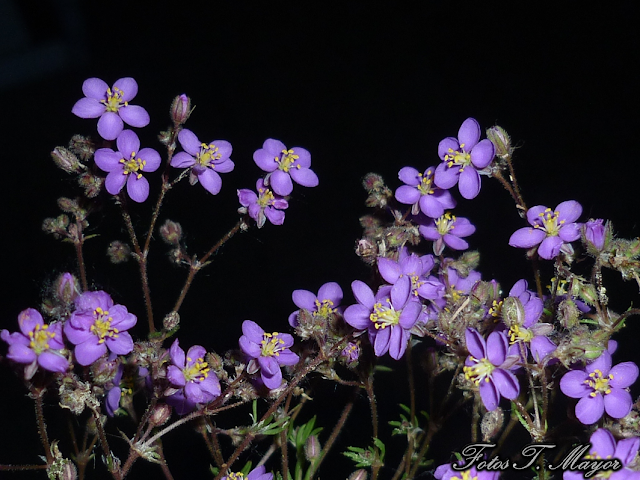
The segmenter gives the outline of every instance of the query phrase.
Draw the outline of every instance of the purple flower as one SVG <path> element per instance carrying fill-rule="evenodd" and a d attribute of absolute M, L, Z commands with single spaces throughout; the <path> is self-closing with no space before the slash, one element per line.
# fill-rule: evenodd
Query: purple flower
<path fill-rule="evenodd" d="M 247 189 L 241 189 L 237 190 L 238 197 L 240 202 L 243 207 L 248 208 L 248 212 L 251 218 L 255 220 L 258 228 L 263 228 L 267 218 L 273 225 L 282 225 L 285 218 L 285 214 L 284 210 L 288 207 L 288 202 L 281 195 L 275 194 L 264 185 L 264 181 L 262 178 L 257 181 L 256 186 L 257 194 L 251 190 Z"/>
<path fill-rule="evenodd" d="M 311 292 L 306 290 L 295 290 L 292 294 L 292 299 L 295 305 L 302 309 L 308 310 L 314 317 L 320 317 L 327 318 L 338 311 L 341 302 L 343 298 L 343 292 L 340 286 L 335 282 L 328 282 L 321 286 L 317 296 Z M 298 326 L 298 319 L 299 309 L 289 315 L 288 320 L 289 324 L 294 328 Z"/>
<path fill-rule="evenodd" d="M 347 308 L 344 313 L 345 321 L 357 330 L 367 330 L 372 345 L 376 356 L 381 356 L 388 352 L 392 358 L 398 360 L 403 356 L 410 338 L 410 331 L 417 321 L 422 309 L 421 303 L 412 299 L 410 283 L 404 282 L 398 283 L 392 287 L 388 285 L 382 286 L 375 295 L 371 289 L 363 282 L 357 280 L 352 283 L 352 290 L 358 303 Z"/>
<path fill-rule="evenodd" d="M 79 364 L 85 366 L 90 365 L 109 351 L 118 355 L 125 355 L 133 351 L 133 341 L 130 334 L 126 331 L 133 327 L 137 321 L 136 316 L 128 312 L 125 306 L 115 304 L 109 295 L 103 291 L 84 292 L 75 301 L 76 309 L 64 326 L 64 332 L 68 340 L 75 345 L 75 356 Z"/>
<path fill-rule="evenodd" d="M 107 148 L 98 149 L 95 153 L 95 161 L 98 167 L 104 171 L 108 172 L 105 182 L 105 187 L 110 194 L 117 195 L 126 183 L 128 195 L 136 202 L 144 202 L 149 196 L 149 183 L 143 176 L 141 172 L 152 172 L 157 170 L 161 162 L 161 157 L 156 150 L 149 148 L 140 149 L 140 142 L 138 136 L 132 130 L 124 130 L 118 135 L 116 143 L 118 151 Z"/>
<path fill-rule="evenodd" d="M 400 250 L 397 261 L 384 257 L 378 257 L 378 267 L 380 274 L 385 281 L 397 288 L 406 288 L 402 283 L 407 283 L 410 287 L 414 298 L 418 296 L 431 300 L 442 297 L 445 289 L 443 284 L 434 276 L 427 276 L 434 266 L 433 256 L 429 255 L 419 256 L 415 254 L 409 254 L 407 248 L 403 246 Z"/>
<path fill-rule="evenodd" d="M 318 185 L 319 181 L 317 175 L 310 169 L 311 159 L 310 153 L 305 149 L 300 147 L 296 147 L 289 149 L 280 141 L 273 139 L 267 139 L 264 143 L 262 148 L 255 151 L 253 157 L 256 164 L 264 171 L 269 173 L 265 179 L 265 184 L 271 186 L 274 192 L 279 195 L 286 196 L 292 192 L 293 188 L 292 180 L 303 186 L 310 187 L 314 187 Z"/>
<path fill-rule="evenodd" d="M 437 218 L 444 214 L 444 209 L 451 209 L 455 207 L 456 203 L 449 191 L 441 189 L 433 185 L 434 171 L 434 167 L 429 167 L 423 174 L 412 167 L 404 167 L 399 172 L 398 177 L 406 184 L 396 189 L 395 196 L 400 203 L 412 205 L 412 214 L 416 215 L 421 211 L 430 218 Z"/>
<path fill-rule="evenodd" d="M 495 147 L 491 141 L 487 139 L 480 141 L 481 131 L 479 123 L 474 118 L 468 118 L 461 126 L 458 133 L 458 138 L 448 137 L 441 141 L 438 147 L 438 153 L 443 162 L 436 168 L 435 177 L 435 184 L 442 189 L 448 190 L 458 183 L 459 190 L 462 196 L 467 199 L 474 199 L 480 191 L 480 177 L 477 169 L 483 169 L 489 165 L 495 156 Z"/>
<path fill-rule="evenodd" d="M 584 457 L 592 462 L 596 460 L 616 459 L 622 464 L 622 468 L 616 471 L 607 471 L 599 470 L 595 476 L 585 476 L 586 472 L 572 471 L 568 470 L 563 472 L 563 480 L 583 480 L 586 478 L 605 478 L 611 480 L 640 480 L 640 472 L 631 469 L 630 467 L 633 463 L 640 446 L 640 438 L 636 437 L 623 439 L 617 442 L 609 430 L 600 428 L 593 433 L 590 438 L 591 447 L 588 453 L 590 454 Z"/>
<path fill-rule="evenodd" d="M 190 347 L 185 357 L 185 351 L 180 346 L 177 338 L 169 349 L 171 364 L 167 370 L 167 377 L 170 383 L 179 389 L 166 399 L 167 403 L 175 407 L 177 414 L 183 415 L 193 410 L 199 404 L 206 404 L 220 396 L 221 390 L 219 381 L 215 373 L 211 372 L 204 360 L 207 351 L 201 346 L 197 345 Z"/>
<path fill-rule="evenodd" d="M 560 390 L 569 397 L 580 399 L 576 405 L 575 412 L 576 416 L 581 423 L 588 425 L 595 423 L 600 419 L 605 411 L 610 416 L 617 419 L 625 416 L 630 412 L 632 405 L 631 396 L 627 389 L 637 379 L 639 372 L 638 366 L 632 362 L 624 362 L 612 367 L 611 355 L 605 352 L 582 370 L 573 370 L 566 373 L 560 381 Z"/>
<path fill-rule="evenodd" d="M 554 211 L 541 205 L 533 207 L 527 211 L 527 220 L 533 227 L 524 227 L 513 233 L 509 240 L 509 245 L 520 248 L 529 248 L 539 245 L 538 252 L 541 257 L 548 260 L 555 258 L 563 248 L 569 253 L 573 250 L 567 243 L 577 240 L 580 236 L 580 225 L 574 222 L 581 216 L 582 206 L 577 201 L 566 201 L 559 204 Z"/>
<path fill-rule="evenodd" d="M 446 213 L 428 224 L 419 226 L 419 233 L 428 240 L 434 241 L 433 248 L 435 255 L 440 255 L 444 249 L 445 245 L 454 250 L 464 250 L 468 248 L 468 243 L 460 237 L 471 236 L 475 231 L 475 227 L 468 219 L 456 216 Z"/>
<path fill-rule="evenodd" d="M 138 91 L 138 85 L 133 78 L 128 77 L 117 80 L 111 89 L 103 80 L 96 78 L 89 78 L 83 82 L 82 90 L 86 97 L 76 102 L 71 112 L 82 118 L 99 118 L 97 129 L 100 136 L 106 140 L 114 140 L 123 131 L 123 121 L 134 127 L 143 127 L 149 124 L 150 120 L 148 113 L 144 108 L 128 104 L 136 95 Z"/>
<path fill-rule="evenodd" d="M 467 348 L 470 354 L 465 363 L 464 372 L 465 378 L 474 382 L 478 386 L 481 398 L 487 410 L 491 411 L 497 408 L 501 396 L 513 401 L 518 396 L 520 389 L 519 383 L 513 373 L 508 370 L 510 361 L 507 357 L 508 347 L 507 335 L 503 332 L 491 332 L 486 341 L 476 329 L 467 328 L 465 337 Z"/>
<path fill-rule="evenodd" d="M 193 132 L 187 129 L 182 129 L 178 135 L 178 139 L 185 152 L 179 152 L 171 159 L 170 165 L 176 168 L 193 167 L 189 181 L 193 185 L 199 181 L 206 190 L 215 195 L 221 191 L 222 182 L 219 173 L 228 173 L 234 170 L 234 163 L 230 158 L 232 147 L 230 143 L 224 140 L 215 140 L 209 144 L 201 143 Z"/>
<path fill-rule="evenodd" d="M 248 374 L 253 374 L 260 370 L 262 380 L 267 388 L 274 389 L 280 387 L 282 380 L 281 365 L 295 365 L 299 360 L 299 356 L 289 350 L 294 342 L 292 335 L 277 332 L 267 333 L 253 321 L 247 320 L 242 323 L 243 334 L 238 341 L 243 353 L 251 359 L 247 368 Z"/>
<path fill-rule="evenodd" d="M 603 250 L 605 245 L 607 230 L 607 225 L 603 225 L 604 219 L 591 219 L 584 224 L 584 235 L 588 245 L 599 252 Z"/>
<path fill-rule="evenodd" d="M 340 356 L 343 361 L 349 366 L 353 365 L 353 364 L 358 361 L 361 351 L 359 344 L 360 343 L 348 342 L 346 347 L 341 351 Z"/>
<path fill-rule="evenodd" d="M 266 470 L 264 466 L 259 466 L 254 469 L 247 475 L 240 473 L 235 473 L 231 472 L 227 473 L 227 476 L 223 477 L 222 480 L 273 480 L 273 473 L 266 473 Z"/>
<path fill-rule="evenodd" d="M 436 468 L 434 475 L 437 480 L 498 480 L 500 472 L 498 471 L 489 471 L 477 470 L 474 466 L 467 470 L 459 471 L 452 468 L 451 464 L 443 464 Z"/>
<path fill-rule="evenodd" d="M 0 332 L 0 336 L 9 346 L 7 358 L 15 362 L 23 364 L 30 364 L 29 378 L 35 373 L 36 365 L 48 371 L 63 373 L 68 369 L 69 365 L 68 361 L 61 351 L 64 347 L 62 335 L 62 323 L 45 324 L 41 315 L 37 310 L 30 308 L 21 312 L 18 316 L 20 332 L 9 333 L 6 329 Z"/>

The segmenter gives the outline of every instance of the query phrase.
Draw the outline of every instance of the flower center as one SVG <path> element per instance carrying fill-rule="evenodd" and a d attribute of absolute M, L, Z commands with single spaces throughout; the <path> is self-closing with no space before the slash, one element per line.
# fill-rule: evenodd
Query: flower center
<path fill-rule="evenodd" d="M 232 473 L 234 472 L 227 474 L 227 480 L 244 480 L 245 478 L 244 474 L 240 473 Z"/>
<path fill-rule="evenodd" d="M 471 163 L 470 153 L 467 153 L 464 149 L 465 144 L 460 144 L 460 151 L 454 150 L 449 148 L 444 160 L 447 162 L 447 166 L 450 168 L 455 165 L 460 166 L 459 171 L 462 172 L 466 166 L 470 165 Z"/>
<path fill-rule="evenodd" d="M 426 195 L 433 194 L 434 190 L 432 189 L 433 173 L 432 169 L 428 169 L 425 176 L 421 173 L 418 174 L 421 182 L 417 185 L 417 189 L 419 190 L 422 195 Z"/>
<path fill-rule="evenodd" d="M 127 106 L 129 102 L 123 102 L 122 99 L 124 95 L 123 91 L 117 87 L 114 87 L 112 92 L 111 88 L 108 88 L 106 92 L 107 96 L 107 100 L 100 100 L 106 107 L 106 111 L 111 112 L 116 112 L 123 106 Z"/>
<path fill-rule="evenodd" d="M 284 350 L 287 347 L 284 347 L 285 341 L 279 337 L 279 332 L 274 332 L 272 333 L 264 333 L 263 338 L 261 342 L 261 355 L 266 357 L 275 356 L 279 356 L 280 352 Z"/>
<path fill-rule="evenodd" d="M 472 477 L 471 474 L 471 470 L 467 470 L 460 473 L 462 475 L 459 477 L 451 477 L 451 480 L 478 480 L 478 479 L 477 475 L 476 475 Z"/>
<path fill-rule="evenodd" d="M 437 219 L 436 218 L 435 222 L 437 230 L 440 235 L 444 235 L 448 233 L 455 228 L 454 224 L 456 220 L 456 216 L 446 213 Z"/>
<path fill-rule="evenodd" d="M 54 333 L 48 331 L 48 325 L 38 325 L 33 330 L 28 333 L 30 341 L 29 346 L 37 355 L 49 349 L 48 341 L 56 336 Z"/>
<path fill-rule="evenodd" d="M 337 309 L 333 308 L 334 303 L 330 299 L 326 299 L 321 302 L 317 299 L 315 301 L 316 311 L 312 313 L 315 317 L 319 316 L 325 318 L 334 313 Z"/>
<path fill-rule="evenodd" d="M 204 167 L 208 167 L 215 168 L 214 162 L 221 158 L 221 153 L 219 153 L 219 149 L 214 143 L 206 144 L 201 142 L 201 149 L 200 153 L 196 155 L 196 160 L 200 166 Z"/>
<path fill-rule="evenodd" d="M 295 161 L 300 157 L 294 154 L 292 149 L 288 150 L 282 150 L 280 158 L 275 156 L 275 160 L 278 164 L 281 171 L 287 172 L 293 167 L 300 168 L 300 165 L 295 164 Z"/>
<path fill-rule="evenodd" d="M 380 302 L 374 304 L 373 312 L 370 315 L 370 319 L 374 324 L 376 330 L 385 328 L 388 326 L 398 325 L 401 311 L 396 311 L 393 307 L 390 300 L 387 297 L 386 301 L 389 306 L 385 306 Z"/>
<path fill-rule="evenodd" d="M 485 358 L 481 359 L 477 359 L 470 355 L 470 360 L 476 364 L 472 366 L 465 366 L 463 369 L 464 375 L 466 379 L 473 381 L 475 385 L 479 385 L 480 381 L 484 379 L 486 383 L 490 381 L 490 376 L 495 367 L 489 360 Z"/>
<path fill-rule="evenodd" d="M 558 221 L 559 213 L 558 211 L 553 212 L 550 208 L 546 208 L 545 211 L 540 213 L 539 216 L 542 220 L 543 226 L 535 225 L 534 228 L 543 228 L 546 232 L 548 236 L 557 236 L 559 232 L 560 227 L 565 223 L 565 220 Z"/>
<path fill-rule="evenodd" d="M 611 393 L 611 389 L 608 382 L 614 378 L 612 374 L 605 376 L 601 370 L 597 369 L 595 371 L 589 374 L 589 378 L 584 381 L 584 383 L 595 390 L 589 394 L 591 398 L 596 397 L 597 393 L 607 394 Z"/>
<path fill-rule="evenodd" d="M 109 312 L 104 310 L 100 307 L 97 307 L 94 311 L 95 322 L 90 329 L 92 333 L 99 337 L 99 344 L 104 343 L 106 337 L 111 338 L 118 338 L 119 329 L 110 327 L 112 319 L 109 315 Z"/>
<path fill-rule="evenodd" d="M 260 207 L 264 208 L 274 203 L 274 196 L 271 190 L 265 188 L 261 188 L 257 190 L 259 195 L 257 202 Z"/>
<path fill-rule="evenodd" d="M 189 365 L 193 360 L 187 356 L 187 367 L 183 370 L 183 374 L 187 382 L 192 381 L 196 382 L 200 382 L 207 378 L 209 370 L 207 361 L 205 363 L 203 358 L 199 358 L 194 362 L 190 365 Z"/>
<path fill-rule="evenodd" d="M 492 305 L 489 310 L 489 314 L 493 316 L 494 317 L 498 317 L 500 314 L 502 309 L 503 303 L 501 299 L 498 303 L 495 299 L 492 303 Z"/>
<path fill-rule="evenodd" d="M 136 152 L 131 152 L 130 157 L 127 161 L 123 158 L 119 160 L 124 166 L 123 174 L 127 175 L 130 173 L 135 173 L 138 179 L 143 176 L 138 172 L 143 170 L 145 165 L 146 165 L 146 161 L 136 157 Z"/>
<path fill-rule="evenodd" d="M 515 324 L 510 327 L 509 332 L 510 344 L 513 344 L 519 341 L 526 342 L 530 342 L 534 336 L 532 331 L 526 328 L 522 327 L 522 329 L 519 325 Z"/>

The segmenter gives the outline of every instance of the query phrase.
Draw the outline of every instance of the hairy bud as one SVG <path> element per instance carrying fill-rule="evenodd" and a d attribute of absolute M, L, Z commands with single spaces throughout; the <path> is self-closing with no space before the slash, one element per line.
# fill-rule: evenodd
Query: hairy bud
<path fill-rule="evenodd" d="M 166 243 L 172 246 L 178 246 L 182 238 L 183 232 L 181 225 L 178 223 L 170 220 L 166 220 L 164 224 L 160 227 L 159 231 L 162 239 Z"/>
<path fill-rule="evenodd" d="M 149 419 L 149 423 L 155 427 L 163 425 L 171 418 L 172 409 L 169 405 L 162 403 L 158 403 L 154 408 L 151 414 Z"/>
<path fill-rule="evenodd" d="M 86 162 L 92 158 L 94 154 L 95 150 L 95 146 L 93 142 L 89 137 L 85 137 L 81 135 L 74 135 L 71 139 L 69 143 L 69 149 L 79 156 L 81 160 Z"/>
<path fill-rule="evenodd" d="M 351 474 L 348 478 L 348 480 L 367 480 L 368 476 L 367 471 L 363 469 L 359 469 Z"/>
<path fill-rule="evenodd" d="M 499 407 L 492 411 L 488 411 L 484 416 L 481 423 L 481 429 L 483 440 L 484 442 L 488 442 L 500 432 L 502 428 L 504 421 L 504 411 Z"/>
<path fill-rule="evenodd" d="M 129 246 L 125 243 L 120 241 L 112 241 L 107 250 L 107 254 L 109 258 L 112 263 L 117 264 L 122 263 L 128 261 L 131 255 L 131 250 Z"/>
<path fill-rule="evenodd" d="M 52 158 L 58 168 L 63 170 L 68 173 L 80 173 L 87 168 L 82 164 L 81 164 L 76 155 L 64 147 L 58 146 L 51 153 Z"/>
<path fill-rule="evenodd" d="M 307 438 L 304 447 L 304 451 L 306 459 L 310 462 L 319 457 L 321 453 L 320 443 L 316 435 L 312 435 Z"/>
<path fill-rule="evenodd" d="M 177 312 L 173 311 L 164 317 L 163 322 L 163 328 L 168 331 L 172 331 L 178 327 L 180 323 L 180 316 Z"/>
<path fill-rule="evenodd" d="M 488 139 L 494 144 L 497 156 L 503 159 L 510 157 L 514 150 L 512 146 L 510 137 L 505 130 L 501 127 L 496 125 L 487 129 L 486 134 Z"/>
<path fill-rule="evenodd" d="M 182 94 L 175 97 L 171 105 L 170 112 L 170 116 L 175 126 L 183 125 L 188 119 L 192 111 L 191 104 L 191 100 L 186 94 Z"/>

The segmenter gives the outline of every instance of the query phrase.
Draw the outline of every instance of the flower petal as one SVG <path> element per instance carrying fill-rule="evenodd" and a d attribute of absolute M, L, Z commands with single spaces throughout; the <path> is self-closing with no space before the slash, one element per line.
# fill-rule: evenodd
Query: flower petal
<path fill-rule="evenodd" d="M 626 388 L 633 384 L 638 377 L 639 371 L 638 366 L 633 362 L 623 362 L 614 366 L 609 373 L 612 377 L 609 383 L 612 387 L 619 388 Z"/>
<path fill-rule="evenodd" d="M 607 414 L 613 418 L 622 418 L 629 414 L 633 405 L 631 394 L 626 390 L 618 388 L 612 388 L 610 392 L 604 396 L 604 407 Z"/>
<path fill-rule="evenodd" d="M 479 123 L 475 119 L 470 117 L 465 120 L 462 124 L 458 132 L 458 140 L 461 146 L 464 145 L 464 151 L 469 152 L 475 147 L 479 140 L 481 135 L 481 129 Z"/>
<path fill-rule="evenodd" d="M 274 192 L 282 196 L 286 196 L 290 194 L 293 190 L 293 186 L 291 178 L 289 174 L 281 170 L 275 170 L 271 175 L 270 180 L 270 184 Z"/>
<path fill-rule="evenodd" d="M 149 194 L 149 183 L 147 179 L 143 176 L 138 177 L 133 174 L 129 174 L 127 182 L 127 192 L 131 199 L 138 203 L 142 203 L 148 198 Z"/>
<path fill-rule="evenodd" d="M 90 118 L 97 118 L 104 114 L 106 109 L 105 105 L 101 103 L 97 100 L 93 98 L 89 98 L 85 97 L 77 101 L 74 105 L 72 109 L 72 113 L 81 118 L 87 119 Z"/>
<path fill-rule="evenodd" d="M 598 421 L 602 416 L 604 412 L 604 401 L 600 393 L 596 393 L 595 398 L 588 395 L 579 400 L 576 406 L 575 411 L 576 416 L 580 422 L 586 425 L 590 425 Z"/>
<path fill-rule="evenodd" d="M 138 85 L 136 81 L 131 77 L 126 77 L 118 79 L 113 86 L 115 91 L 116 88 L 122 91 L 122 100 L 126 102 L 130 101 L 137 95 L 138 91 Z"/>
<path fill-rule="evenodd" d="M 315 303 L 317 299 L 316 295 L 309 291 L 305 290 L 295 290 L 292 294 L 292 299 L 294 303 L 297 307 L 311 311 L 316 311 L 316 305 Z"/>
<path fill-rule="evenodd" d="M 530 248 L 542 242 L 546 237 L 546 233 L 542 230 L 529 227 L 524 227 L 519 229 L 511 235 L 508 243 L 511 246 L 519 248 Z"/>
<path fill-rule="evenodd" d="M 222 186 L 222 180 L 219 174 L 210 168 L 206 168 L 205 170 L 198 175 L 198 179 L 201 183 L 204 188 L 213 195 L 217 195 L 220 191 Z"/>
<path fill-rule="evenodd" d="M 474 167 L 469 166 L 464 168 L 460 174 L 458 185 L 460 193 L 465 199 L 474 199 L 479 194 L 481 186 L 480 176 Z"/>
<path fill-rule="evenodd" d="M 83 94 L 87 97 L 98 100 L 106 100 L 106 92 L 109 87 L 107 83 L 102 80 L 98 78 L 93 77 L 88 79 L 83 82 L 82 88 Z"/>
<path fill-rule="evenodd" d="M 519 394 L 520 390 L 520 386 L 517 379 L 513 373 L 500 367 L 492 372 L 492 378 L 500 394 L 504 397 L 510 400 L 514 400 Z"/>
<path fill-rule="evenodd" d="M 294 181 L 300 185 L 307 187 L 313 187 L 318 186 L 319 180 L 316 174 L 310 169 L 306 168 L 302 168 L 298 169 L 294 168 L 289 171 L 291 177 Z"/>
<path fill-rule="evenodd" d="M 473 149 L 470 154 L 471 161 L 473 165 L 479 169 L 482 169 L 488 166 L 495 157 L 495 147 L 491 141 L 487 139 L 482 139 Z"/>
<path fill-rule="evenodd" d="M 566 373 L 560 381 L 560 388 L 563 393 L 569 397 L 574 398 L 581 398 L 589 395 L 594 390 L 585 384 L 585 380 L 588 378 L 588 374 L 581 370 L 574 370 Z"/>
<path fill-rule="evenodd" d="M 115 140 L 122 131 L 123 129 L 123 122 L 119 115 L 113 112 L 105 112 L 98 121 L 97 129 L 100 136 L 106 140 Z"/>
<path fill-rule="evenodd" d="M 178 135 L 178 139 L 182 147 L 185 151 L 191 155 L 195 156 L 199 154 L 201 149 L 201 143 L 198 138 L 191 130 L 187 129 L 182 129 Z"/>

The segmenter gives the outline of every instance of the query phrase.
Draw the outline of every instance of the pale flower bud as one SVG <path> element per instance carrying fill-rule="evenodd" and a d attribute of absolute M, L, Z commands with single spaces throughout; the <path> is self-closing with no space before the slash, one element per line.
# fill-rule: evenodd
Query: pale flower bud
<path fill-rule="evenodd" d="M 181 125 L 185 123 L 189 117 L 192 111 L 191 106 L 191 99 L 184 94 L 175 97 L 172 103 L 170 110 L 170 114 L 171 118 L 175 125 Z"/>

